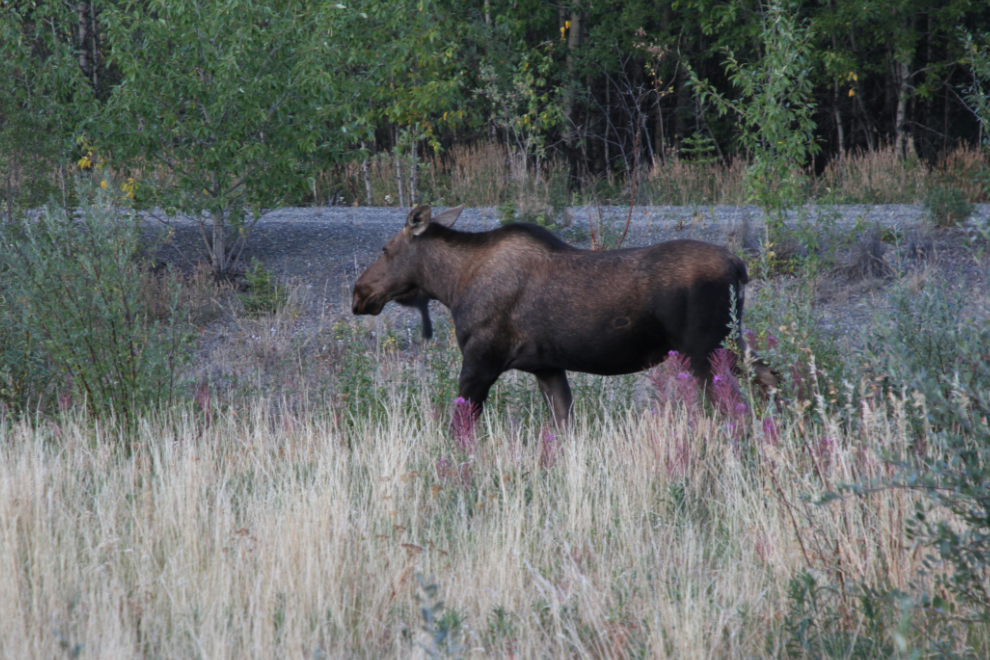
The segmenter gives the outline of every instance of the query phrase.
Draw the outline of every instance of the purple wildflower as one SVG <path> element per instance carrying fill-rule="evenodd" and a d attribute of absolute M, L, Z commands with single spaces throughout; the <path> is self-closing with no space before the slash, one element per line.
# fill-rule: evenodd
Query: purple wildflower
<path fill-rule="evenodd" d="M 774 446 L 779 443 L 779 434 L 773 416 L 767 416 L 762 423 L 762 429 L 766 443 Z"/>
<path fill-rule="evenodd" d="M 747 412 L 748 408 L 741 398 L 740 392 L 733 375 L 735 360 L 733 353 L 726 349 L 718 349 L 711 355 L 710 360 L 713 375 L 711 398 L 717 410 L 730 420 L 726 427 L 732 439 L 737 439 L 745 426 L 737 421 Z"/>
<path fill-rule="evenodd" d="M 700 393 L 697 381 L 691 372 L 688 358 L 675 351 L 670 351 L 667 358 L 660 364 L 652 368 L 648 373 L 658 399 L 674 403 L 680 403 L 687 410 L 690 423 L 694 423 L 700 410 Z"/>
<path fill-rule="evenodd" d="M 547 470 L 551 469 L 555 463 L 559 454 L 561 448 L 557 435 L 546 429 L 543 435 L 540 451 L 540 465 L 542 469 Z"/>
<path fill-rule="evenodd" d="M 480 411 L 478 406 L 462 397 L 458 397 L 455 401 L 451 422 L 451 430 L 455 443 L 464 453 L 469 454 L 473 452 L 476 441 L 475 430 L 475 423 Z"/>

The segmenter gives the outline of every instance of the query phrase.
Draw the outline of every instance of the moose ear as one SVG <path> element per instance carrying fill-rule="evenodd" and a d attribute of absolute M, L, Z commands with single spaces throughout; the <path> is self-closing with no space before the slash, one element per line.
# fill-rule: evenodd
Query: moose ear
<path fill-rule="evenodd" d="M 448 209 L 440 213 L 431 220 L 434 222 L 449 228 L 454 224 L 466 205 L 462 204 L 456 207 Z"/>
<path fill-rule="evenodd" d="M 428 205 L 420 205 L 411 210 L 407 218 L 406 226 L 412 235 L 417 236 L 424 232 L 430 223 L 431 219 L 431 207 Z"/>

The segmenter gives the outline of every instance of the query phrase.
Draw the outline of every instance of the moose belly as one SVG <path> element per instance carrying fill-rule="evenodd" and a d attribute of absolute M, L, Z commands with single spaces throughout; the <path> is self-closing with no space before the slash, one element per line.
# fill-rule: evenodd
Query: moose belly
<path fill-rule="evenodd" d="M 602 375 L 614 375 L 638 372 L 662 361 L 674 347 L 662 334 L 630 323 L 623 326 L 621 317 L 616 328 L 612 322 L 582 327 L 570 325 L 557 328 L 555 332 L 543 334 L 532 341 L 524 342 L 515 353 L 510 368 L 533 372 L 549 369 L 560 369 Z"/>

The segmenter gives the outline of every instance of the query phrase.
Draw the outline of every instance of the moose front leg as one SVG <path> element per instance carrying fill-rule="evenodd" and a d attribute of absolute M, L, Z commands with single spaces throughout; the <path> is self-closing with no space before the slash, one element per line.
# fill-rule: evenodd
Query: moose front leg
<path fill-rule="evenodd" d="M 563 427 L 568 421 L 572 403 L 572 397 L 565 370 L 552 370 L 534 373 L 555 425 Z"/>
<path fill-rule="evenodd" d="M 458 395 L 472 404 L 476 415 L 480 415 L 485 402 L 487 400 L 490 389 L 501 374 L 499 370 L 486 367 L 485 365 L 472 362 L 465 360 L 460 373 L 459 380 Z"/>

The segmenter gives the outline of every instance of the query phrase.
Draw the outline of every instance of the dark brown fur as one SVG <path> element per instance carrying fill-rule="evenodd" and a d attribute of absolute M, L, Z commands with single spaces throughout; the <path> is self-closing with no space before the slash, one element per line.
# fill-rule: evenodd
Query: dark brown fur
<path fill-rule="evenodd" d="M 466 233 L 449 229 L 460 214 L 461 207 L 440 214 L 431 222 L 431 207 L 421 206 L 411 210 L 405 227 L 383 249 L 383 254 L 355 283 L 352 308 L 354 314 L 378 314 L 388 301 L 419 295 L 438 300 L 450 309 L 463 361 L 459 382 L 459 395 L 482 406 L 491 387 L 504 370 L 517 369 L 534 374 L 556 420 L 563 423 L 569 415 L 571 399 L 566 370 L 606 375 L 632 373 L 662 362 L 672 350 L 686 355 L 696 376 L 711 381 L 709 358 L 728 336 L 732 318 L 731 306 L 735 298 L 737 320 L 742 318 L 744 286 L 748 280 L 744 262 L 723 248 L 699 241 L 677 240 L 648 247 L 606 251 L 576 249 L 536 225 L 514 224 L 486 232 Z M 766 365 L 757 364 L 757 378 L 766 389 L 776 384 Z M 745 346 L 740 332 L 735 341 Z"/>

